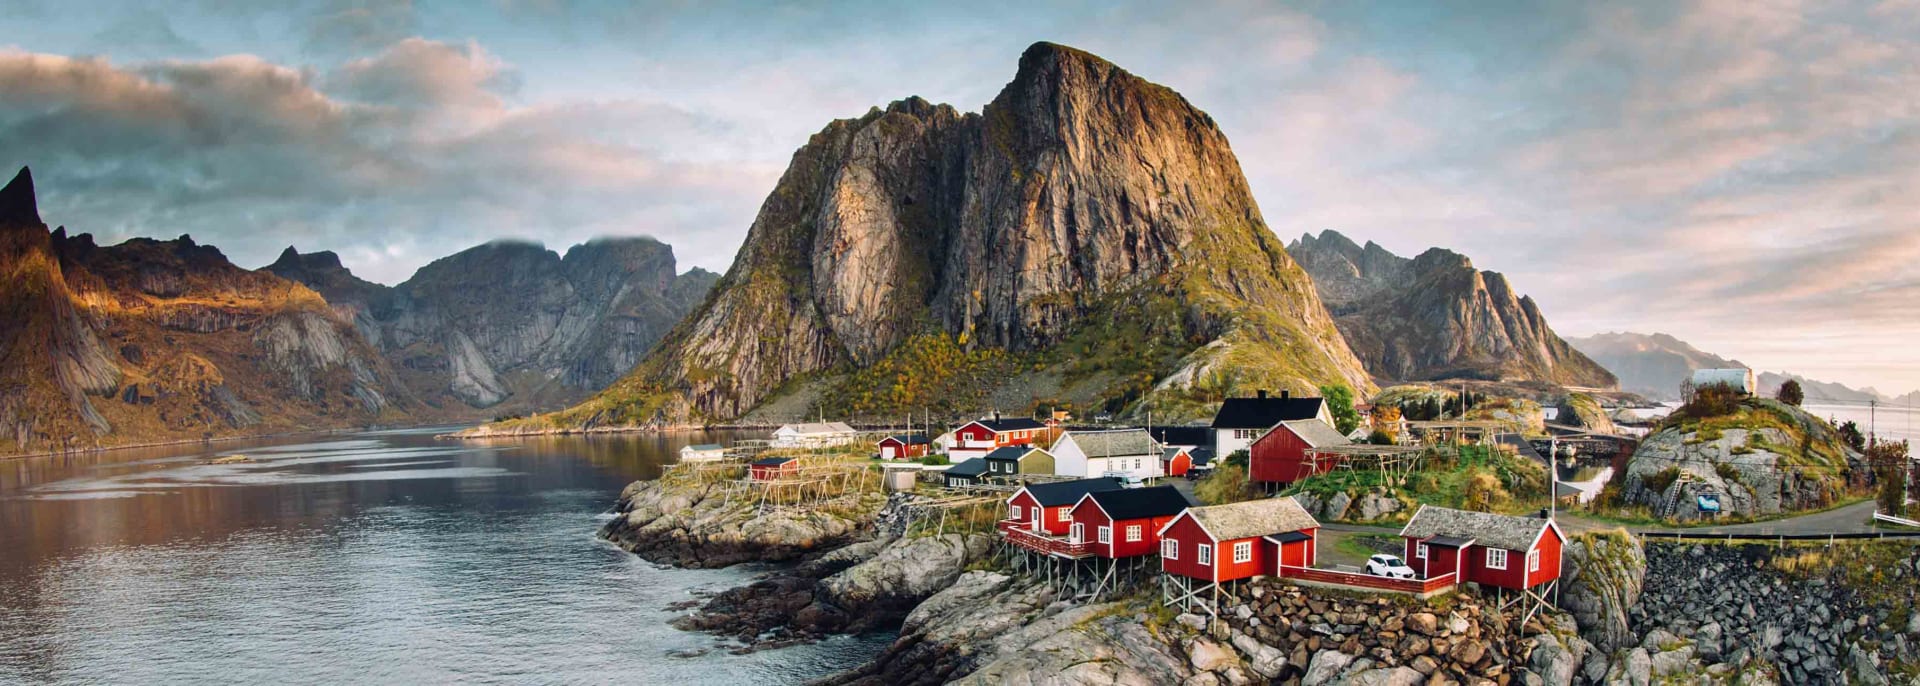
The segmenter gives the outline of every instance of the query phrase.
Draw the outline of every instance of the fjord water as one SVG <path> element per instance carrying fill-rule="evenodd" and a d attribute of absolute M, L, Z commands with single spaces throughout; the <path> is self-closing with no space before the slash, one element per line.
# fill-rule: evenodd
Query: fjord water
<path fill-rule="evenodd" d="M 756 569 L 684 570 L 652 566 L 593 537 L 620 488 L 634 479 L 654 478 L 685 443 L 728 438 L 718 435 L 568 437 L 482 443 L 435 440 L 433 429 L 304 437 L 0 461 L 0 683 L 36 682 L 409 683 L 792 683 L 855 665 L 882 649 L 889 636 L 844 637 L 813 645 L 741 655 L 713 649 L 715 638 L 670 629 L 671 603 L 747 582 Z M 215 457 L 246 454 L 253 462 L 209 465 Z"/>

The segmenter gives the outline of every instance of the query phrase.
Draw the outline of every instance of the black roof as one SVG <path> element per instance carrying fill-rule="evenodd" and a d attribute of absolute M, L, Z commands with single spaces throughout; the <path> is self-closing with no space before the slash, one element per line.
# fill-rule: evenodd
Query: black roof
<path fill-rule="evenodd" d="M 1215 429 L 1268 429 L 1282 422 L 1317 418 L 1325 400 L 1318 397 L 1254 397 L 1254 398 L 1226 398 L 1210 426 Z"/>
<path fill-rule="evenodd" d="M 1311 540 L 1312 536 L 1300 531 L 1291 531 L 1265 536 L 1265 539 L 1278 543 L 1288 543 L 1302 541 Z"/>
<path fill-rule="evenodd" d="M 1459 548 L 1463 547 L 1475 541 L 1472 539 L 1442 536 L 1436 536 L 1426 541 L 1429 545 L 1450 548 Z"/>
<path fill-rule="evenodd" d="M 1031 484 L 1024 488 L 1040 505 L 1049 507 L 1074 504 L 1087 493 L 1117 490 L 1122 489 L 1122 484 L 1116 479 L 1100 477 L 1067 481 Z"/>
<path fill-rule="evenodd" d="M 1030 446 L 1007 446 L 992 451 L 983 456 L 985 460 L 1002 461 L 1016 461 L 1029 452 L 1034 449 Z"/>
<path fill-rule="evenodd" d="M 1194 466 L 1202 466 L 1207 464 L 1215 457 L 1214 452 L 1211 448 L 1201 447 L 1189 450 L 1188 454 L 1191 459 Z"/>
<path fill-rule="evenodd" d="M 1153 487 L 1092 492 L 1089 496 L 1112 518 L 1116 520 L 1169 516 L 1177 514 L 1189 507 L 1197 505 L 1175 487 L 1167 485 Z"/>
<path fill-rule="evenodd" d="M 777 466 L 785 464 L 796 459 L 792 457 L 775 457 L 758 460 L 751 463 L 754 466 Z"/>
<path fill-rule="evenodd" d="M 1045 429 L 1045 423 L 1029 418 L 1009 418 L 1007 419 L 977 420 L 978 423 L 997 433 L 1002 432 L 1039 429 Z"/>
<path fill-rule="evenodd" d="M 961 476 L 976 477 L 986 473 L 986 462 L 980 458 L 971 458 L 948 468 L 944 473 L 950 476 Z"/>
<path fill-rule="evenodd" d="M 1150 435 L 1158 442 L 1165 445 L 1182 446 L 1202 446 L 1211 445 L 1213 441 L 1213 428 L 1208 426 L 1188 425 L 1179 426 L 1153 426 L 1148 429 Z"/>
<path fill-rule="evenodd" d="M 929 440 L 925 434 L 899 434 L 888 436 L 889 439 L 897 440 L 909 445 L 928 444 Z"/>

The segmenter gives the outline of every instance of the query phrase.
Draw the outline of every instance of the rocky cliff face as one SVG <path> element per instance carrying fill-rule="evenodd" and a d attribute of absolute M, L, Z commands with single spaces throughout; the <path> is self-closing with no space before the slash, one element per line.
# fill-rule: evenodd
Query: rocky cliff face
<path fill-rule="evenodd" d="M 0 452 L 63 450 L 233 434 L 358 425 L 401 418 L 414 402 L 380 357 L 314 291 L 276 276 L 235 267 L 216 249 L 183 236 L 170 242 L 138 238 L 116 246 L 98 247 L 88 233 L 69 237 L 64 228 L 49 233 L 34 207 L 31 174 L 24 169 L 0 196 L 0 363 Z"/>
<path fill-rule="evenodd" d="M 1142 375 L 1153 378 L 1231 360 L 1255 382 L 1304 390 L 1328 381 L 1370 387 L 1303 274 L 1266 229 L 1226 140 L 1209 117 L 1175 93 L 1083 52 L 1043 42 L 1025 52 L 1014 80 L 978 115 L 912 98 L 827 126 L 802 147 L 762 207 L 735 262 L 709 299 L 628 377 L 592 401 L 556 418 L 561 426 L 698 422 L 735 418 L 772 398 L 784 384 L 883 362 L 912 336 L 935 333 L 968 350 L 992 349 L 1029 357 L 1042 372 L 1060 365 L 1044 354 L 1097 320 L 1126 331 L 1129 340 L 1163 334 L 1180 348 Z M 1123 380 L 1091 378 L 1097 396 L 1113 397 Z"/>
<path fill-rule="evenodd" d="M 1701 516 L 1694 499 L 1700 495 L 1717 495 L 1725 514 L 1743 516 L 1763 516 L 1827 507 L 1847 494 L 1849 488 L 1863 485 L 1868 469 L 1860 454 L 1850 450 L 1829 423 L 1796 408 L 1772 400 L 1750 399 L 1731 415 L 1695 418 L 1678 411 L 1641 442 L 1626 464 L 1623 495 L 1628 503 L 1646 506 L 1656 516 L 1690 521 Z"/>
<path fill-rule="evenodd" d="M 1306 268 L 1350 346 L 1376 378 L 1398 381 L 1465 379 L 1611 388 L 1617 383 L 1612 374 L 1563 341 L 1552 331 L 1533 299 L 1518 294 L 1501 273 L 1477 270 L 1465 256 L 1435 247 L 1412 259 L 1399 257 L 1371 242 L 1361 247 L 1337 232 L 1327 231 L 1317 237 L 1307 233 L 1286 249 Z"/>
<path fill-rule="evenodd" d="M 514 398 L 516 407 L 575 401 L 621 377 L 704 296 L 718 276 L 698 268 L 678 275 L 671 248 L 650 238 L 599 239 L 570 248 L 564 257 L 534 243 L 492 242 L 435 261 L 393 289 L 354 277 L 331 252 L 303 254 L 290 247 L 266 270 L 311 286 L 354 322 L 399 367 L 412 390 L 430 403 L 489 408 Z"/>
<path fill-rule="evenodd" d="M 1745 364 L 1702 351 L 1683 341 L 1663 333 L 1647 334 L 1621 332 L 1599 334 L 1584 338 L 1571 338 L 1566 341 L 1617 376 L 1622 390 L 1661 400 L 1679 400 L 1679 386 L 1695 369 L 1741 367 Z"/>

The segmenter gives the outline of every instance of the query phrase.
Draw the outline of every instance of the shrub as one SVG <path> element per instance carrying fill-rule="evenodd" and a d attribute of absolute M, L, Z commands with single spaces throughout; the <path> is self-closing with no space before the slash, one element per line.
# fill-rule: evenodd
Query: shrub
<path fill-rule="evenodd" d="M 1503 506 L 1513 497 L 1502 485 L 1498 477 L 1490 471 L 1476 470 L 1467 479 L 1464 491 L 1464 508 L 1472 511 L 1491 512 Z"/>
<path fill-rule="evenodd" d="M 1229 454 L 1225 459 L 1225 465 L 1245 469 L 1249 466 L 1250 456 L 1250 451 L 1247 449 L 1241 449 Z"/>
<path fill-rule="evenodd" d="M 1664 494 L 1669 487 L 1679 479 L 1681 471 L 1678 466 L 1671 466 L 1656 473 L 1643 477 L 1642 482 L 1642 487 L 1656 493 Z"/>
<path fill-rule="evenodd" d="M 1251 499 L 1254 494 L 1250 491 L 1245 467 L 1227 464 L 1214 469 L 1214 473 L 1196 483 L 1194 489 L 1194 496 L 1206 505 L 1215 505 L 1232 503 Z"/>
<path fill-rule="evenodd" d="M 1738 411 L 1742 395 L 1727 383 L 1715 383 L 1694 388 L 1688 402 L 1680 408 L 1679 413 L 1696 418 L 1705 418 L 1725 416 Z"/>
<path fill-rule="evenodd" d="M 1798 381 L 1790 379 L 1783 383 L 1776 395 L 1776 399 L 1784 403 L 1797 407 L 1801 405 L 1804 399 L 1803 389 Z"/>
<path fill-rule="evenodd" d="M 1717 463 L 1715 467 L 1715 472 L 1723 479 L 1732 482 L 1738 482 L 1740 479 L 1740 473 L 1731 463 Z M 1736 449 L 1735 453 L 1739 453 L 1739 449 Z"/>
<path fill-rule="evenodd" d="M 1373 445 L 1392 445 L 1394 441 L 1393 437 L 1386 432 L 1378 429 L 1374 429 L 1367 436 L 1366 442 Z"/>
<path fill-rule="evenodd" d="M 934 453 L 924 456 L 919 460 L 920 464 L 928 466 L 939 466 L 952 464 L 947 455 Z"/>

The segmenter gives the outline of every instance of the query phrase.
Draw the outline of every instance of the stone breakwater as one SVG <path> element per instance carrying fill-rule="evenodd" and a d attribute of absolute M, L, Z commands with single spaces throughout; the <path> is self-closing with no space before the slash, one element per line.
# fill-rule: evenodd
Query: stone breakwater
<path fill-rule="evenodd" d="M 1630 617 L 1641 641 L 1615 660 L 1628 668 L 1624 680 L 1608 677 L 1606 682 L 1640 684 L 1673 679 L 1725 681 L 1746 672 L 1749 683 L 1755 675 L 1791 684 L 1887 684 L 1891 673 L 1913 680 L 1920 658 L 1920 616 L 1914 610 L 1920 591 L 1920 547 L 1888 544 L 1862 544 L 1807 548 L 1750 546 L 1648 544 L 1645 589 Z"/>

